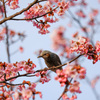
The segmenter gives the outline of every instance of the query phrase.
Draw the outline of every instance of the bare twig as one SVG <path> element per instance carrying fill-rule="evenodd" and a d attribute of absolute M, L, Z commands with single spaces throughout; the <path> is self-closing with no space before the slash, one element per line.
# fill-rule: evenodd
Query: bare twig
<path fill-rule="evenodd" d="M 70 10 L 68 10 L 69 13 L 73 19 L 75 21 L 79 24 L 80 28 L 84 28 L 81 23 L 80 20 L 79 20 L 74 16 Z M 85 31 L 86 36 L 89 37 L 88 34 L 88 33 L 89 32 Z"/>
<path fill-rule="evenodd" d="M 9 40 L 8 27 L 6 23 L 5 22 L 6 30 L 6 44 L 7 52 L 8 62 L 10 63 L 11 62 L 10 57 L 10 53 L 9 44 Z"/>
<path fill-rule="evenodd" d="M 92 91 L 96 98 L 96 100 L 100 100 L 99 98 L 99 94 L 98 96 L 96 89 L 91 87 Z M 88 77 L 84 78 L 86 79 L 86 81 L 90 87 L 91 83 Z"/>

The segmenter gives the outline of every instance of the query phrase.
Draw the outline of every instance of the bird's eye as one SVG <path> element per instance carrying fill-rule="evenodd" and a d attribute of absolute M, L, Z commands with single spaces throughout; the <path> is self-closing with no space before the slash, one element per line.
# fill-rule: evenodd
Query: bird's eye
<path fill-rule="evenodd" d="M 47 54 L 42 55 L 45 56 Z"/>
<path fill-rule="evenodd" d="M 49 54 L 47 53 L 42 56 L 49 57 Z"/>

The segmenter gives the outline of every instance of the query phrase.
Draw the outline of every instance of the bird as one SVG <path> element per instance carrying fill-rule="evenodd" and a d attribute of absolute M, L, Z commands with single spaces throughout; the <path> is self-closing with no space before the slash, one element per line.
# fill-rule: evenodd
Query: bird
<path fill-rule="evenodd" d="M 58 55 L 54 53 L 47 50 L 44 50 L 44 52 L 43 50 L 37 58 L 43 57 L 42 58 L 44 59 L 45 63 L 46 64 L 48 68 L 55 66 L 55 67 L 61 65 L 62 64 L 60 59 Z M 63 70 L 62 69 L 61 67 L 56 69 L 50 69 L 54 72 L 56 72 L 57 69 Z"/>

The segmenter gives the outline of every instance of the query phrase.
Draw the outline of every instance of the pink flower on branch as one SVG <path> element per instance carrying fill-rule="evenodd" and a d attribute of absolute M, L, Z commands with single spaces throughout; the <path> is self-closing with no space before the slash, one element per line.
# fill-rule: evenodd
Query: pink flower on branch
<path fill-rule="evenodd" d="M 17 89 L 13 95 L 15 100 L 18 100 L 19 98 L 19 91 L 18 93 Z"/>
<path fill-rule="evenodd" d="M 93 47 L 91 43 L 90 45 L 88 38 L 82 37 L 78 37 L 78 40 L 74 41 L 74 40 L 71 41 L 72 45 L 71 43 L 71 50 L 70 48 L 71 52 L 76 52 L 82 54 L 86 57 L 91 60 L 93 60 L 93 64 L 94 64 L 99 60 L 98 57 L 99 49 L 99 45 L 98 47 L 99 42 L 96 43 L 96 48 Z"/>
<path fill-rule="evenodd" d="M 45 74 L 47 74 L 47 71 L 40 71 L 40 75 L 41 77 L 39 81 L 43 84 L 46 82 L 49 82 L 50 80 L 49 76 Z"/>
<path fill-rule="evenodd" d="M 51 35 L 51 38 L 53 43 L 52 44 L 52 48 L 56 50 L 59 49 L 60 46 L 62 46 L 62 47 L 66 45 L 66 39 L 64 38 L 64 34 L 65 28 L 63 27 L 57 27 L 59 28 L 55 29 Z"/>
<path fill-rule="evenodd" d="M 92 80 L 91 83 L 92 88 L 94 88 L 96 84 L 100 78 L 100 76 L 98 76 Z"/>
<path fill-rule="evenodd" d="M 91 19 L 95 17 L 99 14 L 99 11 L 96 9 L 92 9 L 91 14 L 90 12 L 89 16 Z"/>
<path fill-rule="evenodd" d="M 56 71 L 57 75 L 55 78 L 55 80 L 59 81 L 61 85 L 62 86 L 63 86 L 67 87 L 64 94 L 62 96 L 63 100 L 69 99 L 67 100 L 73 100 L 77 99 L 77 96 L 72 94 L 79 93 L 81 93 L 80 88 L 80 84 L 77 80 L 78 78 L 83 79 L 85 78 L 86 71 L 87 70 L 79 65 L 68 65 L 67 67 L 62 70 L 58 70 Z M 67 95 L 67 92 L 69 92 L 73 95 L 70 97 Z M 85 77 L 83 78 L 84 77 L 81 78 L 79 77 L 83 75 Z"/>
<path fill-rule="evenodd" d="M 32 73 L 34 73 L 34 69 L 36 66 L 31 60 L 30 62 L 30 58 L 28 61 L 24 61 L 18 62 L 11 64 L 12 63 L 7 63 L 3 62 L 5 63 L 0 62 L 0 78 L 1 76 L 0 81 L 0 98 L 6 98 L 8 100 L 14 100 L 11 98 L 15 98 L 13 99 L 18 100 L 19 98 L 25 100 L 27 100 L 33 96 L 35 96 L 35 94 L 39 94 L 40 98 L 42 98 L 42 96 L 41 92 L 35 90 L 36 86 L 36 85 L 37 84 L 30 81 L 25 81 L 24 79 L 22 83 L 14 83 L 14 79 L 15 81 L 18 77 L 20 78 L 22 76 L 26 76 L 32 74 L 34 75 L 32 76 L 36 76 Z M 43 72 L 42 70 L 41 75 L 41 79 L 43 79 L 42 82 L 47 82 L 49 81 L 47 77 L 45 75 L 46 72 Z M 9 91 L 9 89 L 11 86 L 15 89 L 17 90 L 15 91 Z M 23 70 L 27 72 L 26 74 L 20 74 L 20 72 L 18 72 Z M 10 82 L 12 82 L 12 83 L 8 83 Z M 5 89 L 7 88 L 8 88 L 7 90 Z M 2 74 L 1 72 L 2 69 Z M 6 86 L 6 88 L 4 87 Z M 9 79 L 9 82 L 8 81 Z"/>
<path fill-rule="evenodd" d="M 5 27 L 4 29 L 3 27 L 1 31 L 0 29 L 0 41 L 4 40 L 5 35 L 6 31 Z"/>
<path fill-rule="evenodd" d="M 24 49 L 21 45 L 19 48 L 19 50 L 22 54 L 24 50 Z"/>
<path fill-rule="evenodd" d="M 91 17 L 88 23 L 88 25 L 93 26 L 95 25 L 95 20 L 92 18 Z"/>
<path fill-rule="evenodd" d="M 57 75 L 55 78 L 55 80 L 59 81 L 62 87 L 63 86 L 67 83 L 65 82 L 68 82 L 69 78 L 72 78 L 76 80 L 76 78 L 80 77 L 78 78 L 83 79 L 85 78 L 86 70 L 86 69 L 78 65 L 68 65 L 67 67 L 62 70 L 59 70 L 59 69 L 56 71 Z M 83 77 L 79 78 L 81 77 L 79 76 L 85 76 Z"/>
<path fill-rule="evenodd" d="M 80 83 L 76 81 L 75 80 L 71 86 L 70 84 L 69 91 L 72 93 L 76 93 L 74 92 L 78 93 L 81 93 L 80 88 Z"/>
<path fill-rule="evenodd" d="M 23 99 L 27 99 L 26 100 L 30 98 L 32 95 L 32 91 L 29 89 L 23 89 L 21 93 L 22 93 L 22 94 Z"/>
<path fill-rule="evenodd" d="M 100 41 L 97 41 L 95 45 L 96 50 L 99 54 L 100 52 Z"/>
<path fill-rule="evenodd" d="M 79 11 L 75 13 L 80 17 L 85 18 L 86 16 L 83 12 L 82 10 Z"/>
<path fill-rule="evenodd" d="M 58 12 L 57 11 L 58 15 L 62 16 L 60 15 L 64 15 L 65 11 L 68 10 L 69 6 L 69 2 L 67 2 L 64 0 L 61 1 L 63 2 L 58 2 L 59 11 Z"/>
<path fill-rule="evenodd" d="M 16 10 L 14 9 L 19 8 L 18 3 L 19 5 L 19 0 L 8 0 L 7 3 L 8 7 L 9 5 L 11 9 Z"/>
<path fill-rule="evenodd" d="M 50 0 L 51 1 L 47 1 L 44 5 L 41 5 L 40 3 L 33 5 L 30 9 L 25 12 L 24 11 L 25 19 L 31 19 L 27 21 L 31 21 L 32 18 L 36 20 L 34 21 L 32 21 L 34 26 L 35 26 L 40 29 L 39 33 L 44 34 L 49 33 L 48 28 L 50 27 L 49 23 L 54 23 L 59 20 L 53 15 L 56 13 L 61 16 L 62 15 L 64 15 L 66 10 L 68 10 L 69 6 L 69 2 L 67 2 L 64 0 L 61 1 L 57 0 L 54 1 Z M 43 18 L 39 20 L 37 20 L 38 16 L 39 18 Z M 55 2 L 55 5 L 53 3 L 51 2 Z M 56 3 L 57 5 L 57 7 L 55 7 Z"/>

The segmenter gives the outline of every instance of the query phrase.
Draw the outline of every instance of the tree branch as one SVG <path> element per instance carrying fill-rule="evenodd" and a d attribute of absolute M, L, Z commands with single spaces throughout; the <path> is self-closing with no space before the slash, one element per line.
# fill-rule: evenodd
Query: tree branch
<path fill-rule="evenodd" d="M 38 72 L 41 72 L 41 71 L 47 71 L 47 70 L 51 70 L 51 69 L 57 69 L 68 64 L 68 63 L 70 63 L 76 60 L 76 59 L 78 59 L 79 57 L 83 55 L 80 55 L 74 58 L 75 58 L 68 62 L 66 63 L 58 66 L 55 66 L 50 68 L 44 68 L 44 69 L 40 69 L 40 70 L 38 70 L 33 73 L 34 74 Z M 26 74 L 22 74 L 22 75 L 19 74 L 20 75 L 14 76 L 14 77 L 10 77 L 10 78 L 6 79 L 6 81 L 9 81 L 9 80 L 15 79 L 15 78 L 18 78 L 18 77 L 23 77 L 23 76 L 26 76 L 29 77 L 28 75 L 32 74 L 32 73 L 26 73 Z M 0 81 L 0 83 L 5 83 L 5 80 L 4 81 Z M 33 77 L 34 75 L 32 75 Z M 30 76 L 31 77 L 31 76 Z"/>
<path fill-rule="evenodd" d="M 1 24 L 7 21 L 8 20 L 12 19 L 12 18 L 17 16 L 21 14 L 25 11 L 26 11 L 35 4 L 39 2 L 36 0 L 33 1 L 35 2 L 30 3 L 29 6 L 14 14 L 8 17 L 7 17 L 0 21 L 0 25 Z"/>
<path fill-rule="evenodd" d="M 58 6 L 56 7 L 52 10 L 42 15 L 35 17 L 27 19 L 25 18 L 24 20 L 23 18 L 21 19 L 12 18 L 14 19 L 8 19 L 11 20 L 22 21 L 31 20 L 39 18 L 44 16 L 50 13 L 58 8 Z"/>
<path fill-rule="evenodd" d="M 9 64 L 11 62 L 10 55 L 10 51 L 9 44 L 9 40 L 8 27 L 6 23 L 5 22 L 6 32 L 6 44 L 7 54 Z"/>
<path fill-rule="evenodd" d="M 5 19 L 7 17 L 6 10 L 5 4 L 4 0 L 3 1 L 3 5 L 4 9 Z"/>

